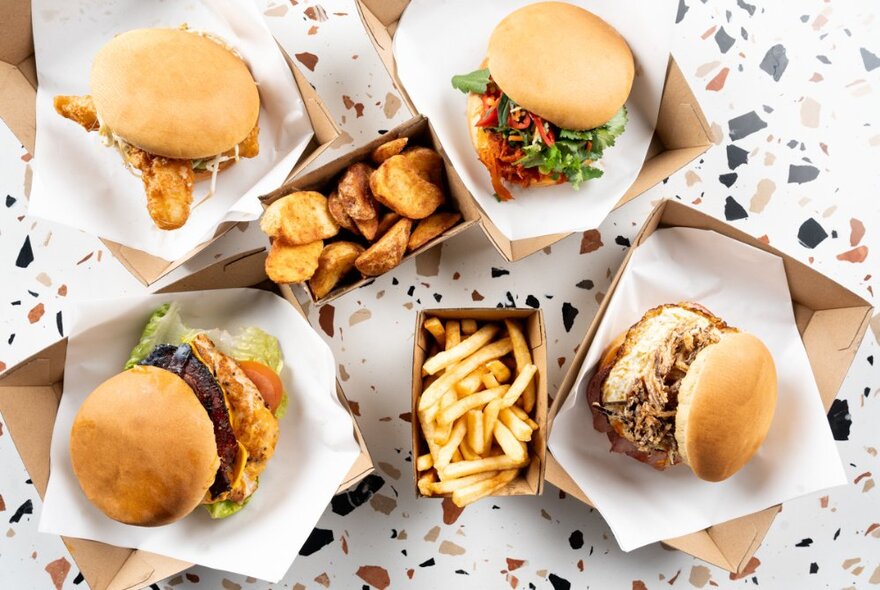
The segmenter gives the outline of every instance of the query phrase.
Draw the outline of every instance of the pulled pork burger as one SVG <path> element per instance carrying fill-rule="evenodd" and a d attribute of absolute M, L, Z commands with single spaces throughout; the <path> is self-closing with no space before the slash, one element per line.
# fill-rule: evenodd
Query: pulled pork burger
<path fill-rule="evenodd" d="M 624 130 L 627 119 L 625 103 L 630 93 L 634 75 L 634 60 L 629 47 L 621 35 L 605 21 L 587 10 L 563 2 L 542 2 L 528 5 L 513 12 L 498 24 L 490 37 L 487 55 L 479 70 L 452 78 L 452 86 L 468 94 L 467 115 L 471 138 L 480 160 L 488 169 L 497 198 L 504 201 L 514 198 L 503 182 L 523 187 L 569 183 L 576 189 L 584 182 L 602 176 L 602 170 L 593 166 Z"/>
<path fill-rule="evenodd" d="M 620 335 L 607 349 L 588 385 L 587 394 L 596 430 L 606 433 L 612 444 L 611 451 L 624 453 L 659 470 L 681 463 L 687 464 L 700 479 L 716 482 L 729 478 L 746 464 L 764 441 L 773 417 L 777 395 L 777 382 L 774 361 L 766 346 L 756 337 L 732 327 L 700 305 L 693 303 L 664 304 L 650 310 L 624 334 Z"/>
<path fill-rule="evenodd" d="M 161 307 L 151 319 L 124 372 L 107 379 L 88 396 L 75 417 L 70 436 L 70 450 L 73 470 L 86 497 L 109 518 L 131 525 L 152 526 L 166 525 L 185 517 L 199 505 L 204 505 L 214 519 L 229 516 L 244 507 L 257 489 L 260 475 L 273 455 L 279 435 L 278 417 L 285 397 L 277 369 L 281 363 L 276 339 L 256 328 L 249 328 L 234 336 L 220 331 L 201 332 L 183 328 L 173 304 Z"/>
<path fill-rule="evenodd" d="M 218 173 L 243 158 L 258 156 L 260 98 L 256 84 L 246 64 L 235 51 L 214 35 L 188 30 L 185 26 L 178 29 L 164 28 L 137 29 L 118 35 L 102 47 L 93 60 L 90 77 L 91 94 L 82 96 L 61 95 L 54 98 L 54 109 L 62 116 L 79 124 L 88 131 L 97 131 L 106 145 L 117 149 L 128 169 L 142 180 L 146 194 L 148 213 L 158 228 L 171 231 L 184 225 L 190 213 L 194 183 L 201 178 L 211 178 L 210 195 L 214 192 Z"/>

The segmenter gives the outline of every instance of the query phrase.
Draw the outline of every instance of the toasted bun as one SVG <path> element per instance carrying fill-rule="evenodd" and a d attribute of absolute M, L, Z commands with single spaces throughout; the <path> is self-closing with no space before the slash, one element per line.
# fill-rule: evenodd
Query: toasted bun
<path fill-rule="evenodd" d="M 511 13 L 497 25 L 489 40 L 488 65 L 493 79 L 504 92 L 520 105 L 560 127 L 574 130 L 595 128 L 607 122 L 625 102 L 630 92 L 634 75 L 633 55 L 623 37 L 605 21 L 587 10 L 563 2 L 544 2 L 528 5 Z"/>
<path fill-rule="evenodd" d="M 187 159 L 211 157 L 231 149 L 246 137 L 258 121 L 260 100 L 256 85 L 245 63 L 222 45 L 201 35 L 176 29 L 157 28 L 132 30 L 114 37 L 97 54 L 92 65 L 90 85 L 97 112 L 103 123 L 125 141 L 150 153 L 171 158 Z"/>
<path fill-rule="evenodd" d="M 110 518 L 128 524 L 144 526 L 158 526 L 173 522 L 187 515 L 200 504 L 214 480 L 219 464 L 212 422 L 190 387 L 177 375 L 156 367 L 138 366 L 108 379 L 89 395 L 78 411 L 71 431 L 70 448 L 73 469 L 87 498 Z"/>
<path fill-rule="evenodd" d="M 766 347 L 755 335 L 739 332 L 725 332 L 718 343 L 706 347 L 699 353 L 682 381 L 679 393 L 675 429 L 675 435 L 682 458 L 701 479 L 716 482 L 730 477 L 748 462 L 762 443 L 769 429 L 774 413 L 777 396 L 777 381 L 774 360 Z"/>

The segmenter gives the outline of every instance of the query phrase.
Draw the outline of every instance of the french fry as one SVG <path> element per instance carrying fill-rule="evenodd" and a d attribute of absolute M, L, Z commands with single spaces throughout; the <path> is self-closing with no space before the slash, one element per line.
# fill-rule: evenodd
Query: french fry
<path fill-rule="evenodd" d="M 473 354 L 452 367 L 448 368 L 441 377 L 423 392 L 420 398 L 418 407 L 420 410 L 428 408 L 436 402 L 459 381 L 475 369 L 491 360 L 502 357 L 513 349 L 510 338 L 505 338 L 487 345 L 477 351 Z"/>
<path fill-rule="evenodd" d="M 455 347 L 461 342 L 460 323 L 458 320 L 447 320 L 445 328 L 445 350 L 449 350 Z"/>
<path fill-rule="evenodd" d="M 435 374 L 440 370 L 460 361 L 474 354 L 487 344 L 495 335 L 499 329 L 498 324 L 488 324 L 461 342 L 457 346 L 451 347 L 446 346 L 444 351 L 426 360 L 423 366 L 424 370 L 429 374 Z"/>
<path fill-rule="evenodd" d="M 454 452 L 451 461 L 451 463 L 462 461 L 464 458 L 461 452 L 459 446 Z"/>
<path fill-rule="evenodd" d="M 475 461 L 481 458 L 478 454 L 476 454 L 472 448 L 468 445 L 467 440 L 467 434 L 464 439 L 458 447 L 458 450 L 461 451 L 461 456 L 470 461 Z"/>
<path fill-rule="evenodd" d="M 425 321 L 424 328 L 430 332 L 442 349 L 445 348 L 445 330 L 440 320 L 436 317 L 432 317 Z"/>
<path fill-rule="evenodd" d="M 495 439 L 506 455 L 517 461 L 521 461 L 526 460 L 527 454 L 525 444 L 517 439 L 509 429 L 499 420 L 495 424 L 493 432 Z"/>
<path fill-rule="evenodd" d="M 468 411 L 467 416 L 467 433 L 466 440 L 470 448 L 476 453 L 481 455 L 484 451 L 485 447 L 485 442 L 483 436 L 483 411 L 480 409 L 473 409 Z"/>
<path fill-rule="evenodd" d="M 449 464 L 443 467 L 438 467 L 438 475 L 443 481 L 492 470 L 498 470 L 515 469 L 526 466 L 529 462 L 528 458 L 524 461 L 516 461 L 507 455 L 501 454 L 497 456 L 487 457 L 474 461 L 463 461 L 453 464 Z"/>
<path fill-rule="evenodd" d="M 438 495 L 449 494 L 460 488 L 491 478 L 497 475 L 498 471 L 489 471 L 460 478 L 443 481 L 430 484 L 431 493 Z"/>
<path fill-rule="evenodd" d="M 435 432 L 435 425 L 433 420 L 426 420 L 423 414 L 419 413 L 419 419 L 424 440 L 428 446 L 430 455 L 431 455 L 434 463 L 436 461 L 437 453 L 439 450 L 439 446 L 434 442 Z"/>
<path fill-rule="evenodd" d="M 490 478 L 462 487 L 455 489 L 452 494 L 453 503 L 460 507 L 464 507 L 483 497 L 490 495 L 502 488 L 512 481 L 517 475 L 517 469 L 510 469 L 497 474 Z"/>
<path fill-rule="evenodd" d="M 526 442 L 531 440 L 533 430 L 530 425 L 517 416 L 514 412 L 512 408 L 517 406 L 513 406 L 509 408 L 503 408 L 499 413 L 498 420 L 507 427 L 514 436 L 520 441 Z"/>
<path fill-rule="evenodd" d="M 426 453 L 426 454 L 419 456 L 416 463 L 417 471 L 421 472 L 430 469 L 433 465 L 433 459 L 430 453 Z"/>
<path fill-rule="evenodd" d="M 526 364 L 519 373 L 502 399 L 503 404 L 502 407 L 509 407 L 516 403 L 517 399 L 521 396 L 532 382 L 537 370 L 536 366 L 532 364 Z M 526 407 L 522 408 L 527 412 L 531 411 Z"/>
<path fill-rule="evenodd" d="M 485 405 L 494 399 L 499 398 L 507 393 L 509 386 L 504 385 L 467 396 L 461 399 L 449 406 L 443 408 L 436 414 L 436 422 L 440 428 L 453 422 L 471 410 Z"/>
<path fill-rule="evenodd" d="M 438 451 L 434 461 L 435 467 L 439 470 L 446 466 L 450 465 L 453 456 L 464 437 L 466 433 L 466 421 L 462 419 L 456 422 L 453 427 L 449 439 Z M 441 473 L 441 479 L 446 479 L 444 478 Z"/>
<path fill-rule="evenodd" d="M 417 481 L 417 486 L 421 495 L 428 496 L 432 495 L 431 484 L 437 481 L 437 475 L 436 471 L 432 469 L 419 477 Z"/>
<path fill-rule="evenodd" d="M 462 334 L 467 335 L 474 334 L 477 330 L 477 321 L 473 319 L 462 319 L 461 322 L 461 328 Z"/>
<path fill-rule="evenodd" d="M 495 425 L 501 408 L 502 408 L 503 400 L 499 398 L 491 401 L 483 410 L 483 418 L 484 422 L 483 431 L 483 446 L 484 450 L 489 449 L 493 434 Z"/>
<path fill-rule="evenodd" d="M 443 445 L 448 441 L 451 434 L 452 426 L 452 421 L 448 422 L 450 423 L 436 424 L 435 439 L 438 444 Z M 441 399 L 441 401 L 437 404 L 438 408 L 438 414 L 447 408 L 455 404 L 457 400 L 457 397 L 453 391 L 448 391 Z M 436 415 L 434 419 L 436 422 Z"/>
<path fill-rule="evenodd" d="M 524 367 L 532 363 L 531 353 L 523 333 L 518 322 L 511 320 L 505 320 L 505 325 L 507 328 L 509 336 L 513 345 L 513 351 L 516 362 L 518 375 L 523 371 Z M 523 393 L 523 408 L 527 413 L 531 413 L 535 403 L 536 397 L 535 385 L 530 383 Z"/>
<path fill-rule="evenodd" d="M 491 371 L 487 369 L 487 372 L 483 375 L 481 380 L 486 388 L 489 389 L 494 388 L 500 386 L 499 382 Z"/>
<path fill-rule="evenodd" d="M 492 373 L 499 383 L 507 383 L 511 377 L 511 370 L 501 361 L 496 359 L 486 364 L 486 368 Z"/>
<path fill-rule="evenodd" d="M 533 430 L 538 430 L 538 424 L 528 416 L 528 415 L 520 406 L 514 405 L 509 408 L 515 415 L 523 421 Z"/>
<path fill-rule="evenodd" d="M 476 369 L 455 385 L 455 390 L 459 397 L 464 397 L 475 393 L 484 387 L 482 380 L 483 376 L 488 370 L 483 366 L 475 368 Z"/>

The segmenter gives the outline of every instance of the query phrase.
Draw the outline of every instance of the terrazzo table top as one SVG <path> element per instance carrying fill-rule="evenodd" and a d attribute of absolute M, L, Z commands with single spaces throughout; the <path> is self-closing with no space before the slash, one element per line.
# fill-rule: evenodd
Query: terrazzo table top
<path fill-rule="evenodd" d="M 548 485 L 543 496 L 486 500 L 457 513 L 439 501 L 414 499 L 410 477 L 409 389 L 413 318 L 418 307 L 513 304 L 543 308 L 548 331 L 550 392 L 555 391 L 627 248 L 653 204 L 661 198 L 681 199 L 797 257 L 873 302 L 880 265 L 880 8 L 873 2 L 748 3 L 742 0 L 680 1 L 673 53 L 705 111 L 716 144 L 701 158 L 614 213 L 598 229 L 573 236 L 517 264 L 505 263 L 476 228 L 321 309 L 309 309 L 309 318 L 335 352 L 341 381 L 357 413 L 378 469 L 355 492 L 335 498 L 283 582 L 277 585 L 198 567 L 156 585 L 162 589 L 361 588 L 566 588 L 651 589 L 671 587 L 867 588 L 880 584 L 880 492 L 874 484 L 880 472 L 880 375 L 876 341 L 880 333 L 880 314 L 876 315 L 828 417 L 850 484 L 787 503 L 744 574 L 738 577 L 656 544 L 627 554 L 621 552 L 600 515 Z M 65 227 L 27 218 L 24 186 L 30 157 L 5 126 L 0 129 L 0 243 L 2 327 L 0 331 L 0 370 L 9 367 L 65 334 L 64 308 L 71 300 L 145 291 L 96 239 Z M 345 132 L 336 149 L 363 142 L 409 118 L 382 65 L 375 56 L 352 2 L 260 0 L 268 19 L 301 33 L 299 47 L 289 47 Z M 85 588 L 85 583 L 60 539 L 36 533 L 40 501 L 0 420 L 0 589 Z M 253 226 L 236 229 L 154 288 L 232 254 L 265 244 L 262 234 Z"/>

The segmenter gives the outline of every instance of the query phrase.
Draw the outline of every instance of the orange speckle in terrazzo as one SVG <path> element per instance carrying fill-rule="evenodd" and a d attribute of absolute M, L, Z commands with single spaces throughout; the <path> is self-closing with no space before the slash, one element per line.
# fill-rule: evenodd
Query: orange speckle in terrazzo
<path fill-rule="evenodd" d="M 509 558 L 506 558 L 507 566 L 508 571 L 513 571 L 523 566 L 526 562 L 526 560 Z"/>
<path fill-rule="evenodd" d="M 315 71 L 315 68 L 318 62 L 318 56 L 312 53 L 308 52 L 295 53 L 295 58 L 307 68 L 311 71 Z"/>
<path fill-rule="evenodd" d="M 477 291 L 478 290 L 473 290 L 472 294 L 471 295 L 473 301 L 480 301 L 484 300 L 484 296 Z"/>
<path fill-rule="evenodd" d="M 326 587 L 324 588 L 329 588 L 331 584 L 330 578 L 326 572 L 324 572 L 315 577 L 314 581 L 320 585 Z"/>
<path fill-rule="evenodd" d="M 0 361 L 0 372 L 4 371 L 7 367 L 6 363 L 2 361 Z M 2 424 L 0 424 L 0 435 L 2 435 Z"/>
<path fill-rule="evenodd" d="M 54 585 L 57 590 L 61 590 L 62 587 L 71 567 L 69 562 L 63 557 L 62 557 L 47 564 L 44 569 L 48 572 Z"/>
<path fill-rule="evenodd" d="M 27 316 L 30 323 L 33 324 L 37 322 L 41 319 L 45 312 L 44 303 L 39 303 L 29 311 Z"/>
<path fill-rule="evenodd" d="M 318 33 L 319 27 L 315 25 L 314 25 L 309 28 L 307 35 L 314 35 Z"/>
<path fill-rule="evenodd" d="M 343 553 L 347 555 L 348 553 L 348 548 L 347 535 L 342 535 L 340 538 L 341 549 Z"/>
<path fill-rule="evenodd" d="M 509 581 L 509 582 L 511 586 L 514 590 L 518 587 L 518 578 L 515 576 L 510 576 Z"/>
<path fill-rule="evenodd" d="M 634 580 L 632 583 L 632 590 L 647 590 L 647 587 L 645 583 L 641 580 Z"/>
<path fill-rule="evenodd" d="M 592 229 L 583 232 L 580 247 L 580 254 L 584 254 L 592 252 L 602 247 L 603 243 L 601 238 L 601 234 L 598 229 Z"/>
<path fill-rule="evenodd" d="M 57 293 L 58 295 L 63 297 L 67 295 L 68 291 L 68 288 L 66 284 L 63 284 L 58 288 Z"/>
<path fill-rule="evenodd" d="M 322 22 L 328 20 L 327 14 L 324 8 L 319 5 L 314 5 L 316 6 L 311 6 L 305 9 L 304 13 L 306 17 L 310 19 L 318 22 Z"/>
<path fill-rule="evenodd" d="M 463 511 L 464 509 L 455 505 L 450 497 L 445 497 L 442 502 L 443 522 L 447 525 L 451 525 L 455 523 Z"/>
<path fill-rule="evenodd" d="M 850 218 L 850 225 L 851 230 L 850 235 L 850 245 L 853 247 L 857 246 L 864 236 L 865 234 L 865 227 L 862 221 L 856 218 Z"/>
<path fill-rule="evenodd" d="M 836 258 L 839 260 L 854 263 L 861 263 L 867 258 L 868 252 L 868 247 L 863 245 L 843 253 L 839 254 Z"/>
<path fill-rule="evenodd" d="M 335 309 L 332 305 L 328 304 L 320 308 L 319 313 L 319 325 L 328 336 L 332 338 L 334 334 L 334 323 Z"/>
<path fill-rule="evenodd" d="M 198 583 L 200 580 L 199 576 L 195 574 L 191 573 L 186 573 L 185 576 L 190 583 Z"/>
<path fill-rule="evenodd" d="M 723 88 L 729 72 L 729 68 L 725 67 L 707 84 L 706 89 L 710 91 L 719 91 Z"/>
<path fill-rule="evenodd" d="M 387 571 L 384 567 L 373 565 L 366 565 L 358 567 L 357 576 L 369 584 L 380 590 L 385 590 L 391 583 L 390 577 Z"/>
<path fill-rule="evenodd" d="M 440 530 L 440 526 L 434 526 L 429 530 L 423 538 L 426 542 L 435 542 L 439 536 Z"/>

